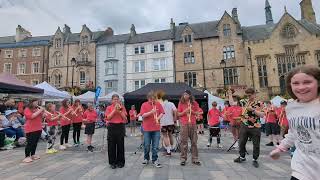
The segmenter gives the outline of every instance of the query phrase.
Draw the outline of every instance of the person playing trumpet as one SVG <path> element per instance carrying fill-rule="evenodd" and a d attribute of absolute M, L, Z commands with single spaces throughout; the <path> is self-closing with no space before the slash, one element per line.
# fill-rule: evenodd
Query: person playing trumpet
<path fill-rule="evenodd" d="M 199 104 L 197 103 L 192 95 L 190 90 L 185 90 L 185 91 L 182 96 L 178 105 L 178 117 L 180 117 L 181 129 L 181 155 L 180 157 L 181 161 L 180 165 L 185 166 L 187 160 L 188 144 L 188 138 L 190 138 L 191 142 L 192 163 L 196 165 L 201 165 L 200 161 L 198 159 L 198 153 L 197 142 L 198 138 L 197 134 L 196 117 L 199 113 Z"/>
<path fill-rule="evenodd" d="M 56 153 L 58 152 L 54 147 L 55 142 L 57 133 L 58 121 L 62 115 L 57 112 L 56 113 L 56 108 L 55 104 L 49 103 L 47 106 L 47 110 L 45 114 L 45 119 L 47 123 L 47 129 L 48 137 L 46 153 L 49 154 Z"/>
<path fill-rule="evenodd" d="M 164 114 L 164 110 L 162 106 L 159 102 L 156 101 L 157 97 L 155 93 L 152 91 L 148 93 L 147 97 L 148 101 L 143 103 L 141 107 L 140 114 L 142 115 L 143 119 L 143 123 L 144 145 L 144 159 L 143 164 L 145 165 L 149 163 L 150 157 L 149 152 L 150 154 L 150 146 L 152 143 L 152 164 L 156 167 L 160 168 L 162 167 L 158 160 L 158 156 L 160 136 L 160 120 L 163 116 Z"/>
<path fill-rule="evenodd" d="M 61 150 L 65 150 L 68 147 L 72 147 L 68 142 L 70 128 L 71 122 L 72 124 L 71 119 L 73 118 L 72 114 L 73 110 L 74 109 L 70 108 L 70 104 L 68 99 L 64 99 L 61 103 L 62 105 L 59 112 L 60 112 L 61 116 L 60 123 L 62 131 L 60 138 L 60 145 L 59 149 Z"/>
<path fill-rule="evenodd" d="M 74 114 L 72 121 L 73 131 L 73 136 L 74 146 L 76 146 L 76 147 L 80 145 L 80 135 L 81 129 L 83 118 L 83 116 L 84 110 L 81 104 L 79 99 L 77 99 L 72 107 Z"/>

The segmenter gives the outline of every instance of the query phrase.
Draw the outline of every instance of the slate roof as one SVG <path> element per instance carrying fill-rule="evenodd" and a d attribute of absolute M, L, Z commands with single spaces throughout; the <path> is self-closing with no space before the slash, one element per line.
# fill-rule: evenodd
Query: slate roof
<path fill-rule="evenodd" d="M 319 36 L 320 34 L 320 25 L 316 24 L 318 25 L 309 22 L 305 20 L 301 20 L 299 21 L 298 21 L 301 25 L 305 27 L 310 33 L 315 34 Z"/>
<path fill-rule="evenodd" d="M 8 36 L 4 37 L 0 37 L 0 48 L 11 48 L 22 47 L 35 46 L 39 46 L 48 45 L 52 37 L 53 36 L 40 36 L 27 38 L 19 42 L 16 42 L 15 40 L 15 36 Z"/>
<path fill-rule="evenodd" d="M 273 30 L 276 25 L 274 24 L 267 24 L 263 25 L 258 25 L 254 26 L 242 27 L 243 31 L 243 38 L 244 40 L 253 41 L 260 40 L 264 40 L 269 38 Z"/>
<path fill-rule="evenodd" d="M 170 30 L 162 30 L 160 31 L 149 32 L 145 33 L 137 34 L 129 39 L 128 42 L 128 44 L 133 44 L 137 43 L 150 42 L 155 41 L 168 40 L 172 39 L 172 34 Z"/>
<path fill-rule="evenodd" d="M 80 33 L 68 33 L 70 34 L 66 34 L 64 37 L 65 44 L 66 43 L 73 43 L 80 42 Z M 97 32 L 92 32 L 92 41 L 97 41 L 101 36 L 102 34 L 103 36 L 104 31 L 95 31 Z"/>
<path fill-rule="evenodd" d="M 176 26 L 175 41 L 182 41 L 182 37 L 181 35 L 186 26 L 189 26 L 192 30 L 194 34 L 194 39 L 208 38 L 211 37 L 218 37 L 217 24 L 218 26 L 219 21 L 207 21 L 209 22 L 195 23 L 191 24 L 187 24 Z"/>
<path fill-rule="evenodd" d="M 97 45 L 111 44 L 116 43 L 125 43 L 129 40 L 130 34 L 119 34 L 121 35 L 106 36 L 102 36 L 98 41 Z"/>

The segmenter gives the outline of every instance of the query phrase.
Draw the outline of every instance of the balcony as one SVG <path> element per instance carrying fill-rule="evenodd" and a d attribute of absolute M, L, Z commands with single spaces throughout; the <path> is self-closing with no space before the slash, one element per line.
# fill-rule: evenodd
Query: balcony
<path fill-rule="evenodd" d="M 92 61 L 77 61 L 77 66 L 91 66 L 92 65 Z"/>

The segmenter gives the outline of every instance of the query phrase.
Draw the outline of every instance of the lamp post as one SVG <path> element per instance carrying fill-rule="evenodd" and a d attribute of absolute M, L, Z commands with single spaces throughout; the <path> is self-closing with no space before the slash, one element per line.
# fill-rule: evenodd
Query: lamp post
<path fill-rule="evenodd" d="M 72 91 L 72 95 L 74 95 L 74 83 L 73 85 L 74 77 L 74 68 L 76 64 L 76 59 L 74 57 L 71 59 L 72 71 L 72 80 L 71 85 Z"/>
<path fill-rule="evenodd" d="M 223 58 L 220 63 L 220 65 L 223 69 L 223 80 L 224 92 L 226 98 L 226 80 L 225 76 L 226 66 L 226 62 Z"/>

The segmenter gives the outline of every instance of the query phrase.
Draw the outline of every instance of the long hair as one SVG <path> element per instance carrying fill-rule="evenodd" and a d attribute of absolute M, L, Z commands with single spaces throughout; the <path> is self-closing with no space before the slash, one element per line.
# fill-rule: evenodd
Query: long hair
<path fill-rule="evenodd" d="M 320 94 L 320 69 L 315 66 L 309 65 L 305 65 L 307 66 L 298 67 L 289 72 L 289 73 L 286 79 L 286 86 L 288 94 L 294 99 L 298 99 L 297 98 L 293 92 L 292 89 L 291 84 L 291 80 L 293 76 L 299 73 L 304 73 L 315 78 L 317 80 L 318 84 L 318 97 Z"/>
<path fill-rule="evenodd" d="M 180 99 L 180 102 L 184 104 L 186 103 L 186 99 L 184 98 L 184 94 L 183 94 Z M 189 100 L 190 98 L 190 102 L 192 105 L 195 100 L 194 96 L 192 95 L 190 95 Z"/>
<path fill-rule="evenodd" d="M 28 104 L 27 107 L 32 110 L 36 109 L 37 107 L 38 106 L 34 106 L 33 103 L 34 102 L 39 100 L 37 99 L 31 99 Z"/>
<path fill-rule="evenodd" d="M 67 109 L 68 107 L 68 103 L 67 105 L 68 99 L 64 99 L 61 103 L 64 108 Z"/>
<path fill-rule="evenodd" d="M 48 103 L 46 107 L 46 110 L 50 112 L 51 112 L 52 105 L 53 106 L 55 105 L 52 103 Z"/>

